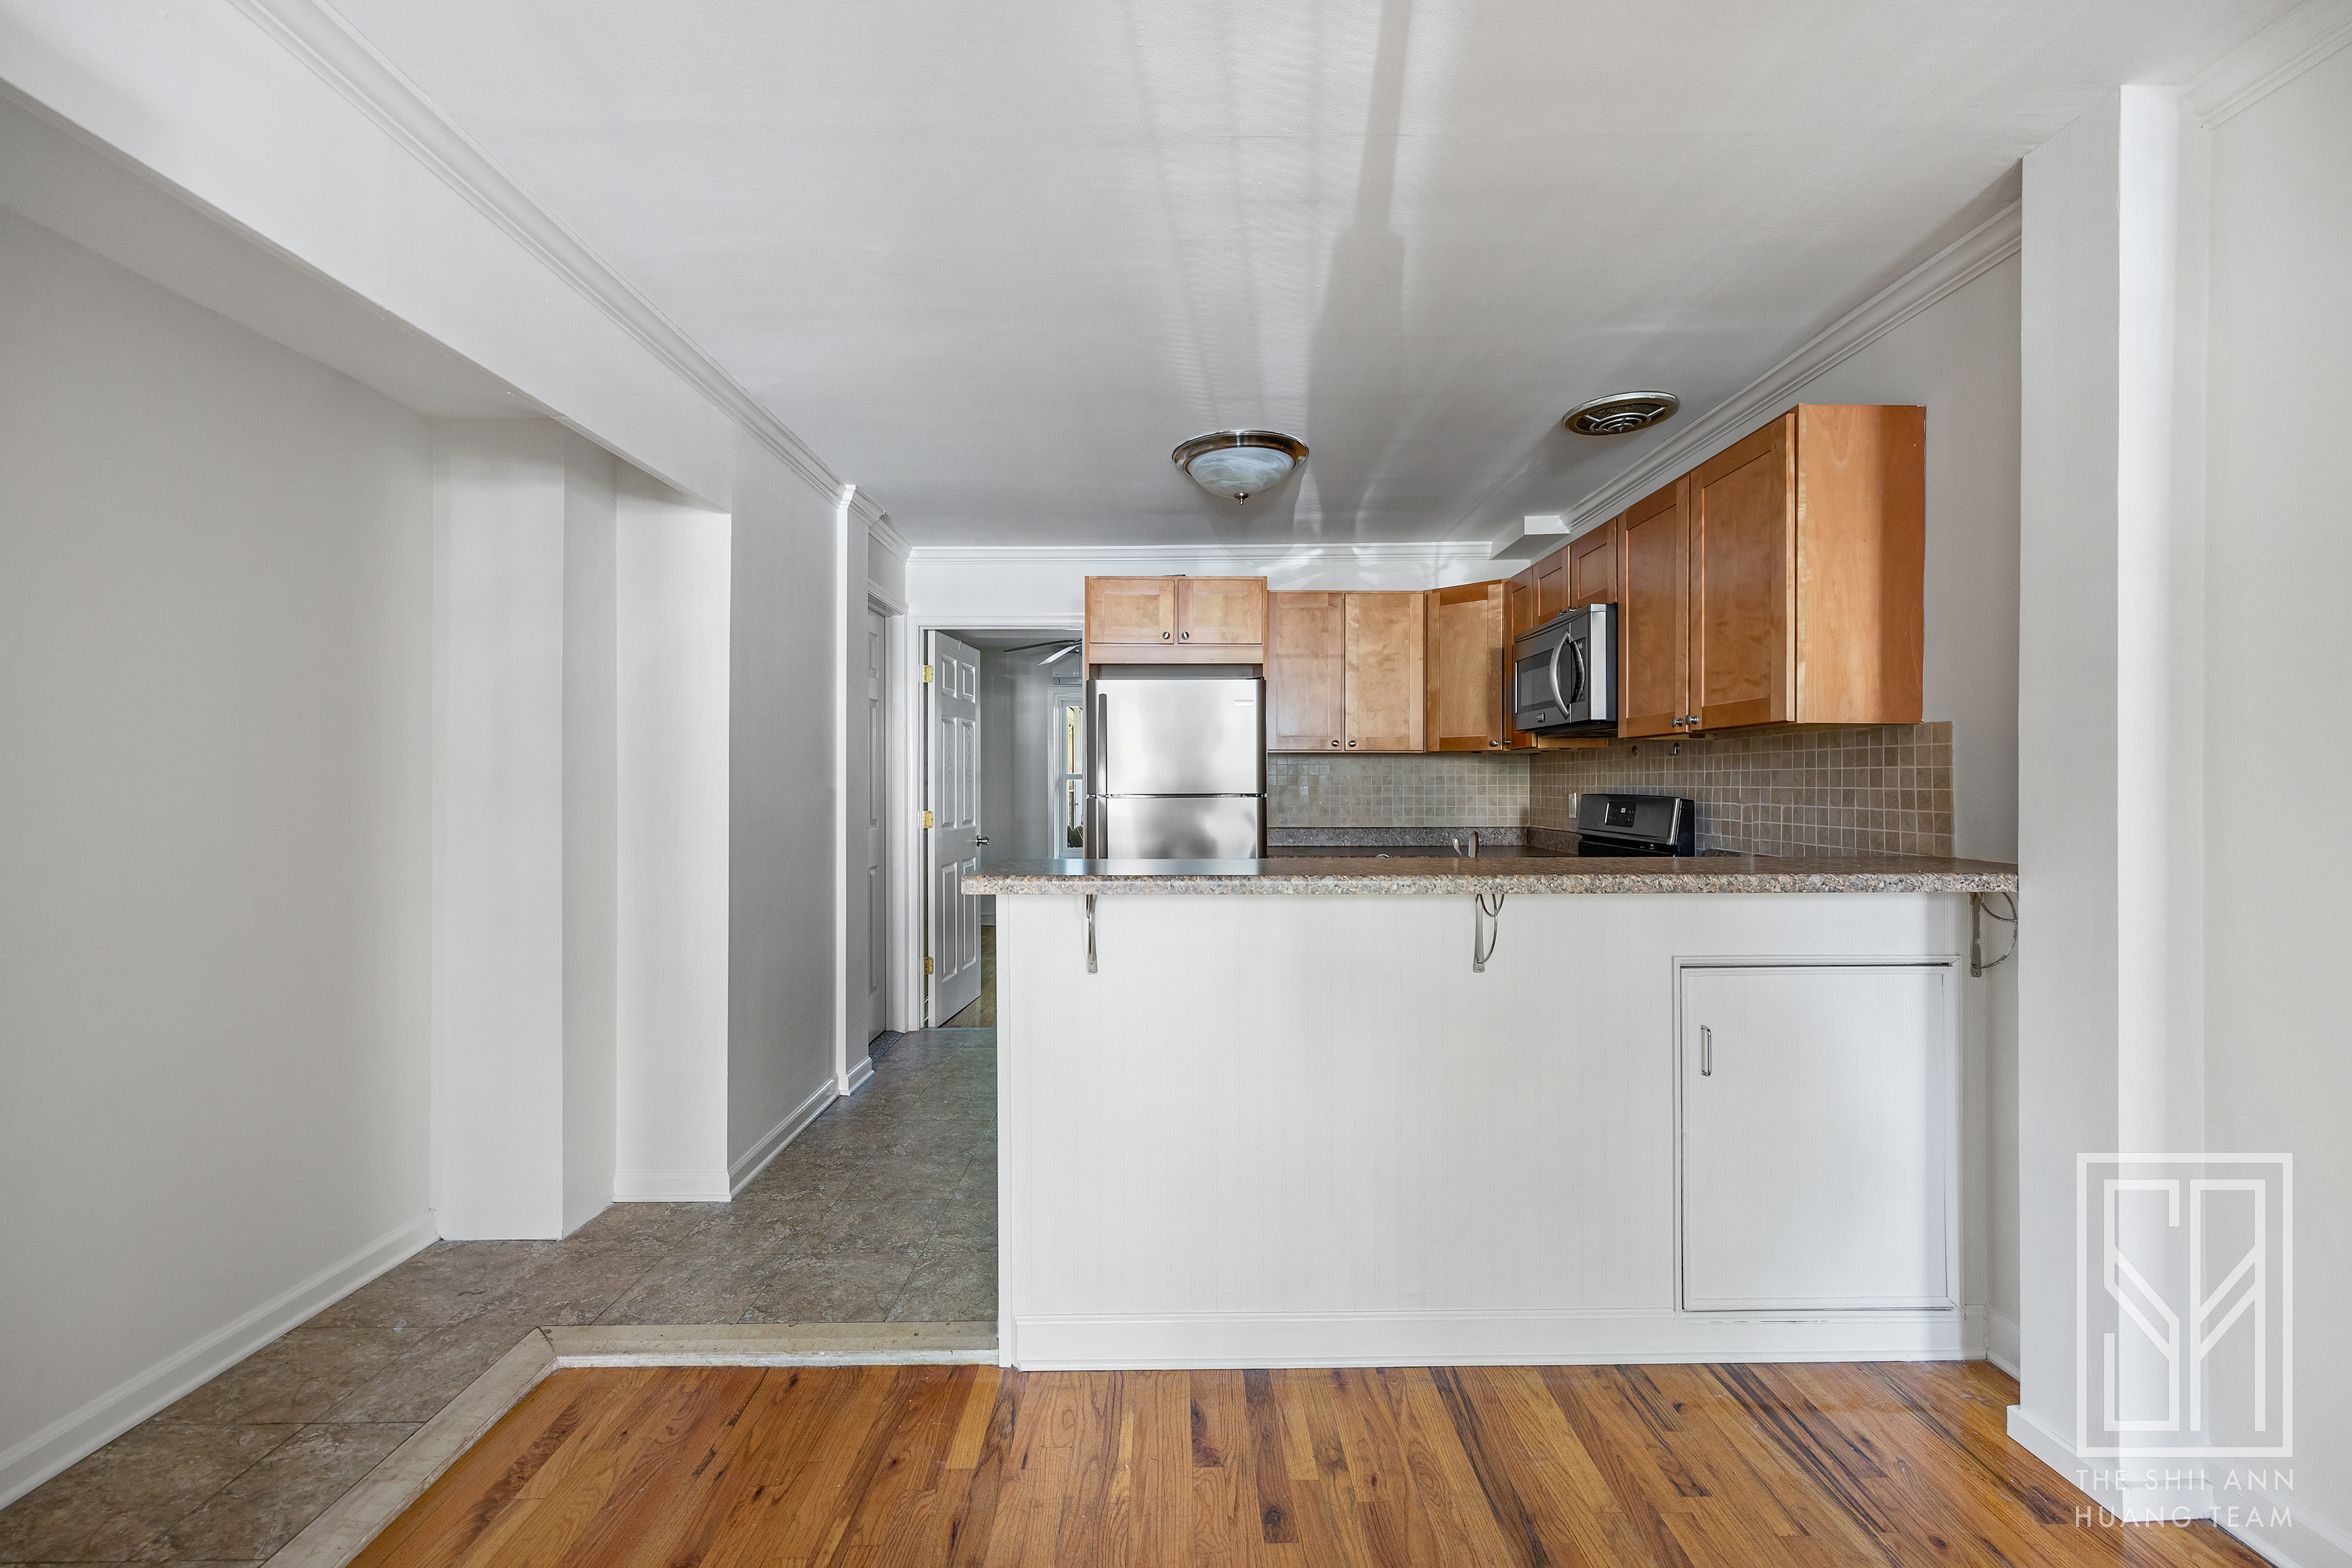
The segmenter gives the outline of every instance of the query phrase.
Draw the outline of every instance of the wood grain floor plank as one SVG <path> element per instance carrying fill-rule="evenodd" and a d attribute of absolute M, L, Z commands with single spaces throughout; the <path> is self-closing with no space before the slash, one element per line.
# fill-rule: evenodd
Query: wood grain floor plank
<path fill-rule="evenodd" d="M 2264 1568 L 2259 1559 L 2212 1527 L 2099 1527 L 2079 1524 L 2066 1481 L 2005 1437 L 2013 1382 L 1966 1363 L 1866 1365 L 1367 1369 L 1022 1373 L 971 1367 L 580 1370 L 555 1373 L 525 1399 L 355 1560 L 365 1568 Z"/>

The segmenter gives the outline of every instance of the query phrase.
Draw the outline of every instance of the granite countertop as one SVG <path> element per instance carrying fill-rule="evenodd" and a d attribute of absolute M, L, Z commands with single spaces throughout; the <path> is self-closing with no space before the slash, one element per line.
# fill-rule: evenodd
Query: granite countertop
<path fill-rule="evenodd" d="M 1385 860 L 1295 855 L 1270 860 L 1036 860 L 1003 862 L 962 881 L 964 890 L 974 894 L 1123 893 L 1347 895 L 1351 894 L 1485 894 L 1933 892 L 2014 892 L 2018 879 L 2014 865 L 1944 858 L 1864 854 L 1805 858 L 1714 855 L 1684 858 L 1395 857 Z"/>

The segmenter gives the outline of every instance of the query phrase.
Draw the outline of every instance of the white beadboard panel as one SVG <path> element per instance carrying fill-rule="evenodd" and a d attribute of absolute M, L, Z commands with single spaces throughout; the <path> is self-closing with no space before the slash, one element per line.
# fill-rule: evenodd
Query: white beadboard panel
<path fill-rule="evenodd" d="M 1237 898 L 1111 895 L 1097 898 L 1098 973 L 1087 974 L 1082 899 L 1024 894 L 1000 902 L 1001 1273 L 1008 1356 L 1018 1364 L 1147 1364 L 1204 1335 L 1206 1365 L 1256 1345 L 1259 1364 L 1288 1364 L 1302 1350 L 1283 1321 L 1318 1323 L 1333 1343 L 1450 1344 L 1458 1332 L 1402 1327 L 1497 1313 L 1545 1323 L 1577 1314 L 1674 1316 L 1674 1005 L 1676 959 L 1920 957 L 1954 952 L 1967 900 L 1945 895 L 1515 896 L 1485 974 L 1471 972 L 1472 900 L 1466 897 Z M 1962 1353 L 1957 1325 L 1946 1348 L 1857 1329 L 1844 1348 L 1875 1353 Z M 1352 1319 L 1395 1322 L 1396 1330 L 1342 1331 Z M 1780 1336 L 1774 1354 L 1803 1352 L 1802 1337 Z M 1549 1329 L 1518 1341 L 1534 1356 Z"/>

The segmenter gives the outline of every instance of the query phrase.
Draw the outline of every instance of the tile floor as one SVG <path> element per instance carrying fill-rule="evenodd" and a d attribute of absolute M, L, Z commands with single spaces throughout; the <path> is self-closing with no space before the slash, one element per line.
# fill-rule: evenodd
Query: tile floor
<path fill-rule="evenodd" d="M 616 1205 L 562 1242 L 437 1242 L 0 1511 L 0 1563 L 255 1563 L 269 1557 L 535 1326 L 790 1321 L 979 1321 L 996 1316 L 994 1030 L 932 1029 L 883 1042 L 873 1079 L 819 1117 L 731 1204 Z"/>

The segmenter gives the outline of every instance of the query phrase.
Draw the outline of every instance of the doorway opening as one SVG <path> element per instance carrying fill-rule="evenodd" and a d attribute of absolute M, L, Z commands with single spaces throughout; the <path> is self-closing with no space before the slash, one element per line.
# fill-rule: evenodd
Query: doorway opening
<path fill-rule="evenodd" d="M 1008 861 L 1052 858 L 1078 853 L 1084 800 L 1084 674 L 1080 632 L 1075 627 L 976 627 L 935 629 L 928 633 L 924 775 L 928 816 L 926 896 L 927 1017 L 935 1028 L 994 1027 L 994 898 L 962 893 L 964 877 Z"/>

